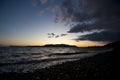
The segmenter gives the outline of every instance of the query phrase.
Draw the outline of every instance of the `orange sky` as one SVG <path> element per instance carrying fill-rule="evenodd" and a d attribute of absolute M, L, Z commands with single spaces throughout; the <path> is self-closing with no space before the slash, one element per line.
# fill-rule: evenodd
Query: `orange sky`
<path fill-rule="evenodd" d="M 17 46 L 42 46 L 42 45 L 46 45 L 46 44 L 68 44 L 68 45 L 75 45 L 79 47 L 88 47 L 88 46 L 102 46 L 106 44 L 101 42 L 92 42 L 92 41 L 80 41 L 80 42 L 72 41 L 72 40 L 71 41 L 63 40 L 62 42 L 61 40 L 56 40 L 56 41 L 54 40 L 54 41 L 44 41 L 44 42 L 40 42 L 40 41 L 23 41 L 23 42 L 22 41 L 13 41 L 12 40 L 7 42 L 3 42 L 4 43 L 3 45 L 11 46 L 10 45 L 17 45 Z M 2 45 L 2 44 L 1 45 Z"/>

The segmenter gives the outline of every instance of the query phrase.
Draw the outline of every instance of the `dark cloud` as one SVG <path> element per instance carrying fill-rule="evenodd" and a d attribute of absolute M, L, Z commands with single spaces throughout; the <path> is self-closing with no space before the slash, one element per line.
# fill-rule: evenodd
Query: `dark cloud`
<path fill-rule="evenodd" d="M 67 32 L 71 33 L 86 32 L 86 31 L 101 30 L 101 29 L 105 30 L 105 31 L 98 33 L 94 33 L 81 36 L 76 40 L 84 40 L 101 41 L 113 41 L 120 40 L 120 34 L 119 36 L 120 30 L 119 32 L 120 28 L 120 0 L 64 0 L 63 4 L 61 6 L 62 14 L 64 18 L 64 22 L 65 20 L 67 23 L 68 18 L 72 23 L 76 24 Z"/>
<path fill-rule="evenodd" d="M 57 38 L 67 36 L 69 34 L 60 34 L 60 35 L 53 33 L 47 33 L 48 38 Z"/>
<path fill-rule="evenodd" d="M 113 21 L 109 21 L 101 22 L 96 22 L 93 24 L 87 24 L 89 23 L 85 24 L 86 23 L 82 24 L 78 24 L 70 29 L 68 32 L 71 33 L 75 33 L 88 31 L 97 30 L 105 29 L 106 30 L 115 31 L 119 32 L 120 28 L 120 20 L 117 21 L 117 20 Z"/>
<path fill-rule="evenodd" d="M 101 31 L 103 32 L 98 33 L 100 32 L 96 32 L 91 34 L 83 35 L 76 39 L 75 38 L 76 41 L 83 40 L 97 41 L 108 41 L 113 42 L 111 41 L 116 41 L 120 40 L 120 36 L 119 38 L 120 34 L 120 32 L 116 32 L 106 31 Z"/>
<path fill-rule="evenodd" d="M 61 36 L 57 35 L 54 37 L 57 38 Z"/>
<path fill-rule="evenodd" d="M 67 34 L 62 34 L 59 36 L 64 37 L 62 36 L 67 36 Z"/>
<path fill-rule="evenodd" d="M 55 33 L 47 33 L 48 36 L 55 36 Z"/>

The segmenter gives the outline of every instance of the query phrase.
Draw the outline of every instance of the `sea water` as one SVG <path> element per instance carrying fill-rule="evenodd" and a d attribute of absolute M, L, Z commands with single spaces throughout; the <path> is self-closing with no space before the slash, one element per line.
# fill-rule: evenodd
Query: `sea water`
<path fill-rule="evenodd" d="M 104 52 L 108 49 L 96 48 L 85 48 L 69 47 L 0 47 L 0 73 L 7 72 L 31 72 L 37 69 L 48 68 L 48 67 L 53 65 L 62 64 L 63 62 L 79 60 L 80 59 L 92 56 L 98 54 L 96 53 Z"/>

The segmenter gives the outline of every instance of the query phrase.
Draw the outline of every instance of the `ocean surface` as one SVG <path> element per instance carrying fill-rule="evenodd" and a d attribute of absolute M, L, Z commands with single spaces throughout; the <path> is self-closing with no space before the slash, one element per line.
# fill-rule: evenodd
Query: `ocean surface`
<path fill-rule="evenodd" d="M 64 62 L 71 61 L 79 60 L 80 59 L 93 56 L 99 53 L 102 53 L 110 50 L 112 49 L 98 48 L 85 48 L 69 47 L 0 47 L 0 73 L 7 72 L 32 72 L 36 69 L 40 69 L 49 67 L 50 66 L 60 64 Z"/>

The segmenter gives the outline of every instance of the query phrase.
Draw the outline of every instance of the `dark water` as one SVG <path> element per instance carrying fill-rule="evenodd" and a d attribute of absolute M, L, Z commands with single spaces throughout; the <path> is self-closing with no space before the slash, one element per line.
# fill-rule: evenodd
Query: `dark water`
<path fill-rule="evenodd" d="M 109 49 L 101 49 L 93 48 L 95 49 L 85 48 L 63 47 L 0 47 L 0 73 L 5 72 L 12 72 L 10 71 L 17 72 L 31 72 L 35 70 L 35 69 L 39 69 L 48 67 L 54 65 L 60 64 L 64 62 L 70 61 L 74 61 L 79 59 L 92 56 L 98 54 L 96 53 L 101 53 L 106 51 Z"/>

